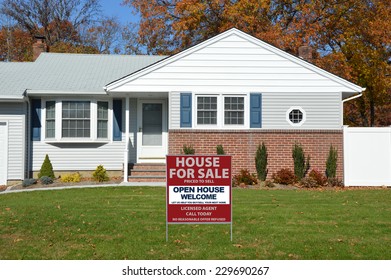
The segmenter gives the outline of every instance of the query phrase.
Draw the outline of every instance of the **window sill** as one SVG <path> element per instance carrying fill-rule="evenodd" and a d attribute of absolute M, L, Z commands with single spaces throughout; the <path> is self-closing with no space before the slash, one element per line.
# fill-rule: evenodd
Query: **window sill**
<path fill-rule="evenodd" d="M 110 141 L 109 139 L 90 139 L 74 138 L 71 138 L 67 139 L 62 139 L 58 140 L 54 139 L 45 139 L 44 142 L 49 144 L 64 143 L 104 143 L 102 144 L 111 142 Z"/>

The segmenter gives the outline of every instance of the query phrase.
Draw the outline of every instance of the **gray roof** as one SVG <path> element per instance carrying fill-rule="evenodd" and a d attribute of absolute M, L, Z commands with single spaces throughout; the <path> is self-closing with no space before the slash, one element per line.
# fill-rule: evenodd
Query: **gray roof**
<path fill-rule="evenodd" d="M 10 97 L 21 98 L 26 90 L 33 91 L 43 91 L 62 92 L 66 93 L 70 92 L 91 93 L 104 93 L 103 87 L 109 83 L 128 75 L 165 58 L 165 56 L 146 56 L 124 55 L 108 55 L 76 54 L 48 53 L 42 53 L 35 62 L 0 62 L 0 80 L 1 84 L 0 93 L 0 97 Z"/>

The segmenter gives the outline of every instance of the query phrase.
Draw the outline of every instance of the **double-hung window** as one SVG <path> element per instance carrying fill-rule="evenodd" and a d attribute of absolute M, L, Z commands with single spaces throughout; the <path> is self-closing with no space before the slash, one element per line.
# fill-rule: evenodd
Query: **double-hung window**
<path fill-rule="evenodd" d="M 224 124 L 227 125 L 244 125 L 244 97 L 224 97 Z"/>
<path fill-rule="evenodd" d="M 91 130 L 91 112 L 90 107 L 91 105 L 89 101 L 62 101 L 62 138 L 90 138 Z"/>
<path fill-rule="evenodd" d="M 97 104 L 97 138 L 108 138 L 108 102 L 98 101 Z"/>
<path fill-rule="evenodd" d="M 56 126 L 55 117 L 55 101 L 47 101 L 45 105 L 46 109 L 46 138 L 55 138 L 55 124 Z"/>
<path fill-rule="evenodd" d="M 197 124 L 200 125 L 216 125 L 217 123 L 217 97 L 215 96 L 198 96 L 197 99 Z"/>

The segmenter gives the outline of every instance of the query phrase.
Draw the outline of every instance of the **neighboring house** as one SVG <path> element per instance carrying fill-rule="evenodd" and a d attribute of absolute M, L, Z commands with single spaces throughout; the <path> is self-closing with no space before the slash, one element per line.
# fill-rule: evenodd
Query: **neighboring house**
<path fill-rule="evenodd" d="M 323 171 L 330 144 L 338 148 L 338 177 L 343 178 L 343 100 L 363 92 L 362 88 L 236 29 L 232 29 L 170 57 L 66 54 L 42 53 L 34 63 L 0 63 L 1 86 L 0 93 L 0 186 L 3 182 L 20 180 L 40 170 L 45 154 L 49 155 L 56 172 L 68 171 L 93 171 L 99 163 L 112 172 L 123 172 L 126 181 L 129 168 L 122 168 L 128 164 L 147 163 L 164 163 L 166 154 L 179 154 L 184 145 L 192 145 L 199 154 L 216 153 L 216 146 L 221 144 L 227 153 L 233 155 L 234 173 L 245 167 L 255 173 L 254 156 L 258 144 L 265 141 L 269 156 L 269 175 L 284 167 L 293 168 L 291 155 L 293 143 L 298 142 L 303 145 L 305 153 L 311 156 L 311 167 Z"/>

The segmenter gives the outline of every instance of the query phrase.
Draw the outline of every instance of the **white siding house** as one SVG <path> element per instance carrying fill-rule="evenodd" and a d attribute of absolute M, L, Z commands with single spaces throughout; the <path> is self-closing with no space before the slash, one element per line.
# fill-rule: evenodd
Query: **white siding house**
<path fill-rule="evenodd" d="M 137 56 L 60 54 L 42 53 L 34 63 L 0 63 L 0 72 L 4 81 L 0 94 L 0 140 L 8 143 L 6 167 L 0 165 L 0 181 L 19 179 L 38 171 L 47 153 L 56 171 L 91 171 L 100 163 L 110 171 L 124 171 L 124 181 L 128 180 L 128 163 L 157 163 L 165 161 L 165 155 L 184 144 L 181 139 L 192 138 L 192 132 L 210 131 L 223 137 L 227 131 L 246 134 L 261 133 L 252 135 L 257 140 L 262 133 L 282 131 L 289 133 L 340 133 L 342 129 L 342 100 L 363 92 L 362 88 L 236 29 L 232 29 L 170 57 L 158 56 Z M 19 100 L 11 106 L 3 100 Z M 205 134 L 206 139 L 205 143 L 212 138 Z M 318 134 L 314 139 L 320 139 Z"/>

